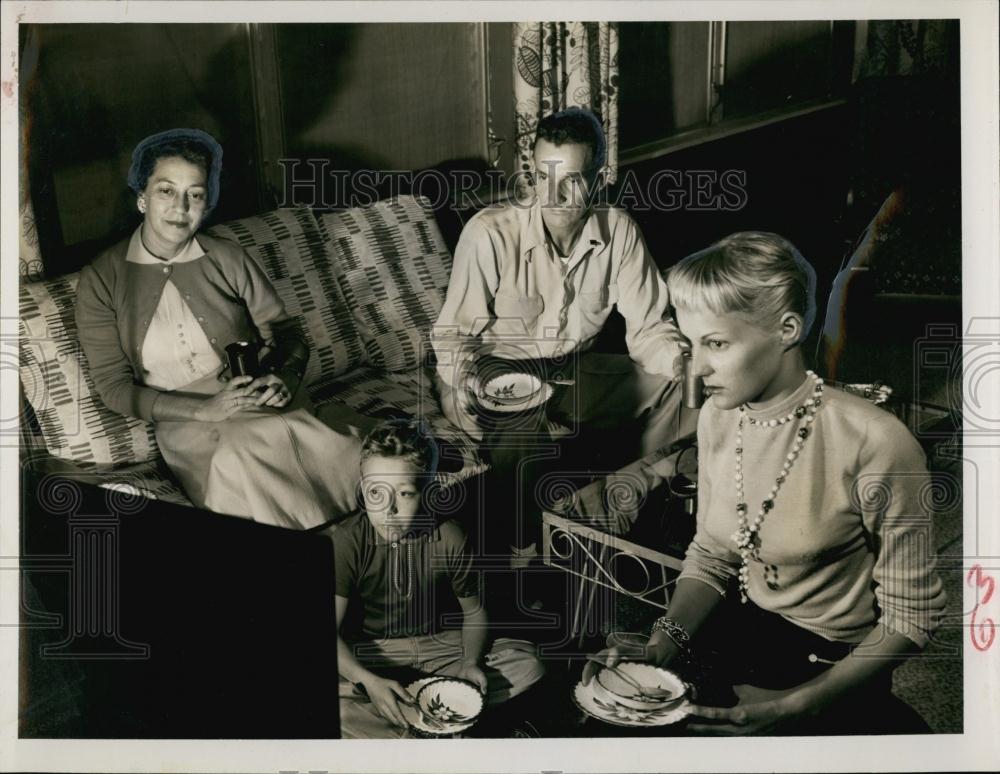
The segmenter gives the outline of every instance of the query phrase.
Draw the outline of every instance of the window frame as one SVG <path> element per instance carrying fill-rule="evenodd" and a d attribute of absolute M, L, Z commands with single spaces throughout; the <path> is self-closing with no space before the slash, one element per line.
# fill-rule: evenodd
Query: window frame
<path fill-rule="evenodd" d="M 708 63 L 705 80 L 706 100 L 705 124 L 678 131 L 667 131 L 655 140 L 637 145 L 619 147 L 619 166 L 627 166 L 649 160 L 690 147 L 813 113 L 846 105 L 853 66 L 854 21 L 829 20 L 829 29 L 831 44 L 830 62 L 831 74 L 831 93 L 811 100 L 804 100 L 751 114 L 727 118 L 722 100 L 722 89 L 726 82 L 728 21 L 707 21 Z M 628 74 L 619 72 L 619 78 L 625 78 Z"/>

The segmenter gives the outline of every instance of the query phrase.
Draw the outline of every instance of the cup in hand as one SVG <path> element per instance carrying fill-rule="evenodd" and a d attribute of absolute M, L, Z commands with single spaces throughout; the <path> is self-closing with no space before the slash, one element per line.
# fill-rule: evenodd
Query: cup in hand
<path fill-rule="evenodd" d="M 685 352 L 683 359 L 683 378 L 682 393 L 683 403 L 686 408 L 693 409 L 700 409 L 704 402 L 704 380 L 694 372 L 693 361 L 690 352 Z"/>
<path fill-rule="evenodd" d="M 237 341 L 228 345 L 225 349 L 229 362 L 231 377 L 244 376 L 258 377 L 260 371 L 259 356 L 259 348 L 255 343 L 244 341 Z"/>

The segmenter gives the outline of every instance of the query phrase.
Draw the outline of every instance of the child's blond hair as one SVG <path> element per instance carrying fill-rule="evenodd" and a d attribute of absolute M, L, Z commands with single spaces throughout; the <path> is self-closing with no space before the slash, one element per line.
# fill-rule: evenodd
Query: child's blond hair
<path fill-rule="evenodd" d="M 732 234 L 707 248 L 684 259 L 670 269 L 667 280 L 671 306 L 690 309 L 707 308 L 715 314 L 741 313 L 761 328 L 777 328 L 784 313 L 793 312 L 802 316 L 804 322 L 800 342 L 805 338 L 814 321 L 816 313 L 815 296 L 816 278 L 815 271 L 788 240 L 774 233 L 749 231 Z"/>
<path fill-rule="evenodd" d="M 426 475 L 432 476 L 436 473 L 438 461 L 438 447 L 427 426 L 422 420 L 401 418 L 386 420 L 377 425 L 367 434 L 362 443 L 361 462 L 373 457 L 401 458 L 409 462 Z"/>

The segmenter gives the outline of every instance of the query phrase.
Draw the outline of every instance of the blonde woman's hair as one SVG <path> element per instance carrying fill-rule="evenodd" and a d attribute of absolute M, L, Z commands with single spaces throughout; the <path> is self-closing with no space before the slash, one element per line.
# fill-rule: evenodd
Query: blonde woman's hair
<path fill-rule="evenodd" d="M 739 232 L 726 237 L 707 248 L 684 259 L 670 269 L 667 276 L 669 296 L 672 307 L 694 309 L 706 307 L 715 314 L 741 313 L 763 329 L 777 327 L 783 314 L 790 312 L 799 314 L 804 321 L 799 343 L 807 336 L 816 316 L 815 294 L 816 276 L 812 267 L 789 241 L 779 235 L 766 232 Z"/>

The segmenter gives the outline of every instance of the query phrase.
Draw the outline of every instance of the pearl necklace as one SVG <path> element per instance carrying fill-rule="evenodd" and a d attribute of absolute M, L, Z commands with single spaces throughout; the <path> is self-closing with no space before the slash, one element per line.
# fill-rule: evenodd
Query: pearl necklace
<path fill-rule="evenodd" d="M 815 381 L 812 397 L 781 419 L 758 420 L 747 415 L 745 406 L 739 406 L 740 415 L 736 443 L 736 460 L 737 530 L 732 536 L 742 558 L 738 576 L 741 602 L 746 604 L 749 584 L 749 564 L 751 560 L 760 562 L 760 538 L 759 531 L 766 515 L 773 509 L 775 499 L 810 433 L 810 427 L 822 402 L 823 379 L 811 371 L 806 371 L 807 376 Z M 765 498 L 752 522 L 748 518 L 748 509 L 744 492 L 742 463 L 743 459 L 743 431 L 745 418 L 754 427 L 773 428 L 797 419 L 803 420 L 796 434 L 792 449 L 788 454 L 767 498 Z"/>

